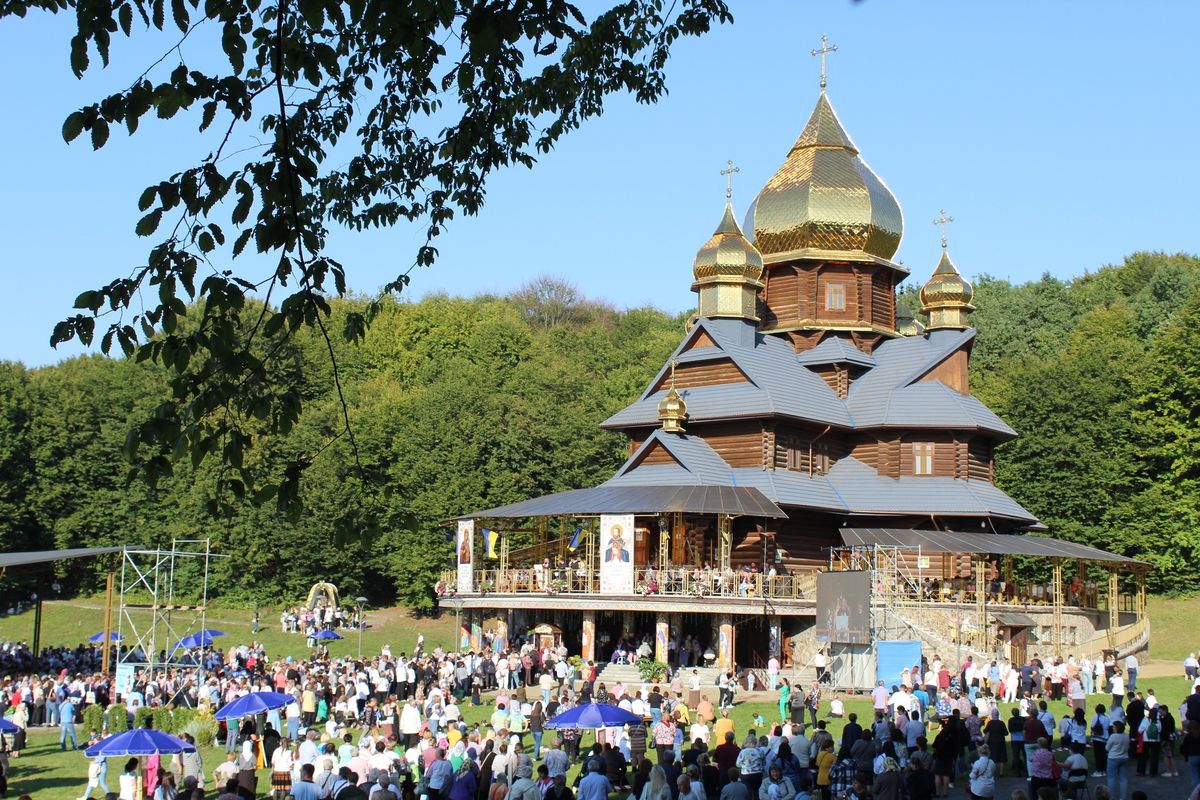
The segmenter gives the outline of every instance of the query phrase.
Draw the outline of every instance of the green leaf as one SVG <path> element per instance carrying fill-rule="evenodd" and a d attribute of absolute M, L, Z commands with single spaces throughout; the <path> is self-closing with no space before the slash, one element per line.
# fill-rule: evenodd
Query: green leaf
<path fill-rule="evenodd" d="M 189 26 L 189 16 L 185 5 L 184 0 L 172 0 L 172 13 L 175 22 L 180 31 L 186 33 Z"/>
<path fill-rule="evenodd" d="M 62 134 L 65 141 L 69 143 L 79 136 L 83 129 L 85 118 L 84 113 L 77 111 L 69 115 L 64 122 L 62 130 Z"/>
<path fill-rule="evenodd" d="M 135 232 L 140 236 L 148 236 L 154 233 L 158 227 L 163 213 L 161 208 L 153 211 L 143 217 L 136 225 Z"/>
<path fill-rule="evenodd" d="M 104 146 L 109 137 L 109 125 L 104 119 L 99 118 L 94 121 L 91 133 L 92 139 L 93 149 L 97 150 Z"/>
<path fill-rule="evenodd" d="M 145 212 L 153 203 L 157 194 L 157 186 L 150 186 L 144 190 L 139 199 L 138 206 L 139 210 Z"/>
<path fill-rule="evenodd" d="M 127 37 L 131 35 L 132 19 L 132 6 L 128 3 L 120 6 L 118 13 L 119 23 L 123 32 Z"/>

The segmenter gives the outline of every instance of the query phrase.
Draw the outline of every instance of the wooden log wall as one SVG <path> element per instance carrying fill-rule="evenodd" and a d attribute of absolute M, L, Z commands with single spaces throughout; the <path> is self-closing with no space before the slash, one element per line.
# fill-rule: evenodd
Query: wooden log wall
<path fill-rule="evenodd" d="M 675 386 L 680 389 L 712 385 L 749 382 L 748 377 L 728 357 L 707 361 L 679 364 L 675 371 Z M 653 391 L 665 390 L 670 384 L 671 379 L 669 369 L 655 385 Z"/>

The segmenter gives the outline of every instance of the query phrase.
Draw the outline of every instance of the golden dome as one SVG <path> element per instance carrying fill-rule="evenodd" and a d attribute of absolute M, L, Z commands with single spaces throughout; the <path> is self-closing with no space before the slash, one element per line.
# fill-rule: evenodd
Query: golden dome
<path fill-rule="evenodd" d="M 903 336 L 915 336 L 922 335 L 925 330 L 925 326 L 916 319 L 907 302 L 902 296 L 896 300 L 896 310 L 895 315 L 897 332 Z"/>
<path fill-rule="evenodd" d="M 686 404 L 675 388 L 672 380 L 672 384 L 667 393 L 658 405 L 658 416 L 662 424 L 662 429 L 666 432 L 684 433 L 683 423 L 687 416 Z"/>
<path fill-rule="evenodd" d="M 746 239 L 737 223 L 730 203 L 726 203 L 723 216 L 712 236 L 699 250 L 694 260 L 693 269 L 694 279 L 699 283 L 718 277 L 733 277 L 759 282 L 764 268 L 762 257 L 757 249 Z"/>
<path fill-rule="evenodd" d="M 694 260 L 693 271 L 695 280 L 691 288 L 699 294 L 698 316 L 703 317 L 730 317 L 757 320 L 757 292 L 764 286 L 760 281 L 764 268 L 763 260 L 756 248 L 745 238 L 735 219 L 731 205 L 727 202 L 720 222 L 713 235 L 699 250 Z"/>
<path fill-rule="evenodd" d="M 902 235 L 903 221 L 900 205 L 884 183 L 859 156 L 858 151 L 838 119 L 823 91 L 804 129 L 789 152 L 785 162 L 762 189 L 746 215 L 746 229 L 752 232 L 754 244 L 768 262 L 807 255 L 843 258 L 856 261 L 889 260 L 896 252 Z"/>
<path fill-rule="evenodd" d="M 923 312 L 929 314 L 928 330 L 963 328 L 970 327 L 966 316 L 976 308 L 970 303 L 973 298 L 973 288 L 970 282 L 963 278 L 949 256 L 947 248 L 943 248 L 941 258 L 929 281 L 922 288 L 920 294 Z"/>

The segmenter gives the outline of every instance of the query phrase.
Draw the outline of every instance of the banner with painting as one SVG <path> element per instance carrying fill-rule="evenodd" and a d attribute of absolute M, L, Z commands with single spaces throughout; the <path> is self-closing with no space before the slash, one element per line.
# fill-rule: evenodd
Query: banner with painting
<path fill-rule="evenodd" d="M 600 592 L 607 594 L 634 594 L 634 574 L 633 553 L 634 515 L 602 515 L 600 529 Z"/>
<path fill-rule="evenodd" d="M 457 528 L 456 551 L 457 573 L 457 591 L 461 593 L 469 593 L 473 591 L 474 529 L 474 520 L 459 520 Z"/>

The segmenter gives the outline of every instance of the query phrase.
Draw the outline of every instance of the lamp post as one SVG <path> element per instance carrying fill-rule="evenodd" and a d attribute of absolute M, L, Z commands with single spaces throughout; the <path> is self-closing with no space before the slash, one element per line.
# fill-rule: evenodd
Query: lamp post
<path fill-rule="evenodd" d="M 356 598 L 358 617 L 358 658 L 362 659 L 362 634 L 365 623 L 363 612 L 363 608 L 369 602 L 366 597 L 360 596 Z"/>

